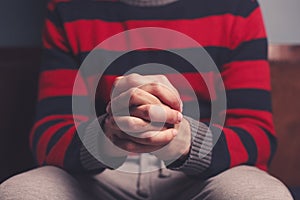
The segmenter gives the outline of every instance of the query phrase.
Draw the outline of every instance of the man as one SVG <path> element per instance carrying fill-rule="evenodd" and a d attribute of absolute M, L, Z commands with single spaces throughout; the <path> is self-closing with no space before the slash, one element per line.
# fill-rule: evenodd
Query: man
<path fill-rule="evenodd" d="M 54 0 L 49 2 L 43 40 L 45 51 L 40 76 L 39 101 L 37 107 L 36 122 L 30 136 L 31 146 L 37 162 L 41 166 L 45 166 L 12 178 L 2 184 L 0 189 L 1 199 L 207 199 L 292 199 L 288 191 L 282 183 L 264 172 L 275 150 L 276 142 L 272 120 L 270 96 L 270 86 L 266 36 L 258 3 L 251 0 L 240 1 L 228 0 L 124 0 L 120 1 L 84 0 Z M 140 49 L 114 62 L 104 73 L 99 82 L 96 97 L 89 93 L 89 76 L 78 75 L 79 67 L 92 49 L 115 34 L 142 27 L 151 27 L 164 28 L 181 32 L 201 44 L 213 59 L 220 71 L 226 91 L 227 110 L 220 109 L 218 115 L 226 117 L 224 125 L 213 120 L 212 104 L 218 104 L 221 97 L 218 91 L 221 87 L 215 71 L 208 70 L 199 74 L 184 61 L 157 49 Z M 144 75 L 135 74 L 123 75 L 135 66 L 151 62 L 162 63 L 178 70 L 191 86 L 180 89 L 183 83 L 172 79 L 172 74 Z M 72 102 L 82 102 L 80 108 L 89 105 L 89 96 L 95 97 L 96 119 L 82 109 L 72 110 Z M 170 39 L 170 46 L 185 51 L 196 47 Z M 108 47 L 105 51 L 113 52 L 124 51 L 123 45 L 126 47 L 129 37 L 122 42 Z M 192 115 L 195 101 L 201 113 L 200 119 Z M 73 91 L 74 83 L 79 79 L 83 79 L 80 89 Z M 148 42 L 141 34 L 132 40 Z M 185 95 L 186 90 L 193 90 L 196 97 Z M 159 166 L 153 170 L 149 170 L 152 166 Z"/>

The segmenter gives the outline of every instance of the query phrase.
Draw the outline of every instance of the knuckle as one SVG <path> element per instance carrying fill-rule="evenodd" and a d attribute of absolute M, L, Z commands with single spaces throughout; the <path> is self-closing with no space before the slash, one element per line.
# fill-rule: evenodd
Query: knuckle
<path fill-rule="evenodd" d="M 129 80 L 128 78 L 126 83 L 128 84 L 126 85 L 130 87 L 139 85 L 138 81 L 137 80 L 133 78 L 129 78 Z"/>
<path fill-rule="evenodd" d="M 170 134 L 169 132 L 165 134 L 164 137 L 164 141 L 167 141 L 165 142 L 171 141 L 173 137 L 172 134 Z"/>
<path fill-rule="evenodd" d="M 125 144 L 125 149 L 128 151 L 133 152 L 135 149 L 135 145 L 133 143 L 129 142 Z"/>
<path fill-rule="evenodd" d="M 127 125 L 127 130 L 137 131 L 139 129 L 138 126 L 133 119 L 128 119 L 127 123 L 126 127 Z"/>
<path fill-rule="evenodd" d="M 161 85 L 157 83 L 153 82 L 151 83 L 150 84 L 150 85 L 152 92 L 156 93 L 161 91 Z"/>
<path fill-rule="evenodd" d="M 126 77 L 134 79 L 135 78 L 140 78 L 138 77 L 142 76 L 137 73 L 132 73 L 130 74 Z"/>
<path fill-rule="evenodd" d="M 157 77 L 159 81 L 164 82 L 168 82 L 168 80 L 166 76 L 164 75 L 158 75 Z"/>
<path fill-rule="evenodd" d="M 152 87 L 158 87 L 158 85 L 159 85 L 157 81 L 152 81 L 152 82 L 148 84 Z"/>
<path fill-rule="evenodd" d="M 130 117 L 127 121 L 127 122 L 126 126 L 131 128 L 135 125 L 132 119 Z"/>
<path fill-rule="evenodd" d="M 130 102 L 134 102 L 138 99 L 141 94 L 140 95 L 141 92 L 136 88 L 131 88 L 129 92 L 130 97 L 129 101 L 130 99 Z"/>
<path fill-rule="evenodd" d="M 135 86 L 139 85 L 139 83 L 141 79 L 141 75 L 140 75 L 136 73 L 133 73 L 127 76 L 127 80 L 126 80 L 128 85 L 131 86 Z"/>
<path fill-rule="evenodd" d="M 129 90 L 129 95 L 132 96 L 136 94 L 138 88 L 134 87 L 130 89 Z"/>
<path fill-rule="evenodd" d="M 149 105 L 145 105 L 143 110 L 142 113 L 143 117 L 150 117 L 150 110 L 151 106 Z"/>
<path fill-rule="evenodd" d="M 152 144 L 156 141 L 152 138 L 154 137 L 149 137 L 142 139 L 146 142 L 144 143 Z"/>
<path fill-rule="evenodd" d="M 176 111 L 172 111 L 170 112 L 171 114 L 170 120 L 173 122 L 177 122 L 178 120 L 178 115 Z"/>

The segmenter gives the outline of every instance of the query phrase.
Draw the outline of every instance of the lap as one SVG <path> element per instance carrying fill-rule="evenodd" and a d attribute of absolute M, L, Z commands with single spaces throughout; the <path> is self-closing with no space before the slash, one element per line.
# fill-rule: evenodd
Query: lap
<path fill-rule="evenodd" d="M 50 166 L 36 169 L 13 177 L 0 185 L 0 200 L 17 199 L 28 199 L 32 200 L 37 199 L 65 200 L 90 199 L 144 199 L 136 193 L 138 182 L 138 174 L 133 174 L 107 170 L 96 176 L 72 176 L 63 170 Z M 257 199 L 261 200 L 266 199 L 292 199 L 288 190 L 281 182 L 268 174 L 254 167 L 244 166 L 240 166 L 228 170 L 216 176 L 204 181 L 200 181 L 194 178 L 190 178 L 181 173 L 169 171 L 172 177 L 160 178 L 157 171 L 143 175 L 144 177 L 143 181 L 147 180 L 143 186 L 150 189 L 150 193 L 151 199 L 202 199 L 206 200 L 239 199 Z"/>
<path fill-rule="evenodd" d="M 246 166 L 238 166 L 240 167 L 235 167 L 207 180 L 204 187 L 202 188 L 200 193 L 193 198 L 195 199 L 212 200 L 210 199 L 219 200 L 237 199 L 242 200 L 286 200 L 293 199 L 290 193 L 284 184 L 277 179 L 273 177 L 267 173 L 254 167 Z M 197 188 L 194 189 L 197 190 Z"/>
<path fill-rule="evenodd" d="M 89 195 L 82 188 L 76 179 L 69 174 L 63 170 L 56 167 L 47 166 L 39 168 L 17 175 L 9 179 L 0 185 L 0 200 L 15 200 L 19 199 L 26 200 L 33 200 L 37 199 L 46 200 L 69 200 L 86 199 L 90 199 Z"/>
<path fill-rule="evenodd" d="M 51 166 L 45 166 L 17 175 L 7 180 L 0 185 L 0 200 L 90 200 L 103 199 L 107 200 L 126 199 L 142 199 L 136 194 L 134 189 L 137 176 L 136 174 L 124 173 L 116 171 L 107 170 L 100 174 L 94 176 L 90 175 L 72 175 L 59 168 Z"/>

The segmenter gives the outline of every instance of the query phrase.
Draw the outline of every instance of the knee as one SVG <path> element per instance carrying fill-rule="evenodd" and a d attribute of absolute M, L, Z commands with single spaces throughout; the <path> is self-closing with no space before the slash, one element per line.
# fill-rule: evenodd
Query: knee
<path fill-rule="evenodd" d="M 23 173 L 12 177 L 0 185 L 0 200 L 5 200 L 26 199 L 45 199 L 44 197 L 48 196 L 50 197 L 54 194 L 46 194 L 54 191 L 52 189 L 58 186 L 56 185 L 60 183 L 59 179 L 67 173 L 60 169 L 55 167 L 46 166 Z"/>
<path fill-rule="evenodd" d="M 209 180 L 206 189 L 210 192 L 206 193 L 210 195 L 208 199 L 216 199 L 220 200 L 224 199 L 259 200 L 265 199 L 280 200 L 284 199 L 286 200 L 293 199 L 290 193 L 283 183 L 266 173 L 254 167 L 246 166 L 239 166 L 226 171 L 210 179 Z"/>

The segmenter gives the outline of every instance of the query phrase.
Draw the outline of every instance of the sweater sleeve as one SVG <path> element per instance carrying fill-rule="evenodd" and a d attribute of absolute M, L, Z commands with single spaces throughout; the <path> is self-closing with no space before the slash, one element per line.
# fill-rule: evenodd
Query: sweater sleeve
<path fill-rule="evenodd" d="M 88 92 L 83 81 L 82 83 L 83 87 L 72 95 L 74 82 L 79 70 L 79 63 L 71 51 L 58 13 L 56 13 L 54 5 L 55 1 L 51 1 L 48 5 L 48 10 L 43 32 L 43 55 L 39 78 L 38 103 L 37 101 L 35 123 L 31 131 L 30 138 L 30 146 L 36 161 L 39 166 L 44 165 L 52 165 L 63 168 L 71 172 L 100 172 L 104 170 L 105 166 L 99 162 L 93 161 L 98 167 L 92 169 L 88 168 L 83 164 L 92 159 L 92 156 L 88 156 L 88 152 L 82 153 L 83 145 L 77 133 L 78 128 L 85 129 L 94 120 L 89 118 L 89 114 L 82 111 L 75 113 L 72 112 L 72 97 L 84 104 L 90 104 Z M 79 125 L 76 127 L 74 121 Z"/>
<path fill-rule="evenodd" d="M 271 108 L 270 81 L 270 76 L 269 65 L 267 59 L 267 40 L 260 7 L 256 1 L 252 1 L 252 7 L 250 12 L 249 3 L 240 0 L 240 5 L 236 12 L 248 12 L 247 16 L 237 17 L 232 26 L 231 36 L 230 40 L 232 48 L 230 56 L 222 67 L 221 75 L 225 86 L 227 103 L 227 110 L 220 112 L 220 115 L 225 115 L 225 124 L 222 126 L 218 124 L 212 124 L 208 131 L 203 128 L 205 124 L 200 122 L 197 129 L 192 119 L 189 120 L 191 125 L 191 131 L 193 136 L 191 149 L 189 155 L 183 163 L 179 167 L 170 165 L 169 168 L 194 174 L 198 174 L 205 178 L 210 177 L 235 166 L 242 165 L 250 165 L 255 166 L 263 170 L 267 170 L 270 161 L 276 149 L 276 139 L 274 131 Z M 206 156 L 196 156 L 201 154 L 201 149 L 205 149 L 207 145 L 214 145 L 211 153 L 205 152 Z M 208 143 L 203 140 L 199 140 L 199 138 L 204 138 L 205 133 L 210 133 L 211 131 L 213 143 Z M 204 142 L 206 146 L 200 146 Z M 221 135 L 216 133 L 221 131 Z"/>

